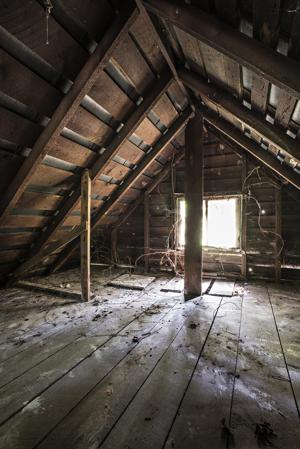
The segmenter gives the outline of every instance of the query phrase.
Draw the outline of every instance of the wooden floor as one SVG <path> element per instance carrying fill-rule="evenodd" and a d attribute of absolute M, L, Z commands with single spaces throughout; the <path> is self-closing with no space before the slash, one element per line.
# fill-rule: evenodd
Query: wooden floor
<path fill-rule="evenodd" d="M 1 291 L 0 390 L 0 447 L 4 449 L 70 449 L 160 449 L 164 448 L 193 449 L 237 448 L 242 449 L 268 448 L 295 449 L 300 447 L 299 407 L 300 403 L 300 289 L 291 284 L 276 285 L 264 283 L 236 285 L 233 298 L 208 295 L 184 304 L 181 294 L 160 292 L 169 279 L 161 275 L 142 292 L 106 286 L 119 272 L 93 268 L 93 290 L 98 296 L 88 304 L 15 288 Z M 79 272 L 72 271 L 35 281 L 62 288 L 78 289 Z"/>

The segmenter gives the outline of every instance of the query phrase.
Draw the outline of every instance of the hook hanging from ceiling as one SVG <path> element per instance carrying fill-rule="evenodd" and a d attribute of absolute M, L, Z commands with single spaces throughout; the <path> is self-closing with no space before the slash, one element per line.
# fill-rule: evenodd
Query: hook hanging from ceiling
<path fill-rule="evenodd" d="M 53 10 L 53 5 L 51 0 L 45 0 L 45 4 L 46 18 L 46 45 L 49 45 L 49 18 L 51 14 L 52 8 Z"/>

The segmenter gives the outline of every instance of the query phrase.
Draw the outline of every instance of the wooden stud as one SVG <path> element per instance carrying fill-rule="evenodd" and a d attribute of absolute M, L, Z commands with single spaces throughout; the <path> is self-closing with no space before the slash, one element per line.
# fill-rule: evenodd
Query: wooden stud
<path fill-rule="evenodd" d="M 203 116 L 197 111 L 194 118 L 190 119 L 185 131 L 185 200 L 186 208 L 185 231 L 184 273 L 184 292 L 185 300 L 189 300 L 202 294 L 202 225 L 203 203 L 203 153 Z"/>
<path fill-rule="evenodd" d="M 81 182 L 81 225 L 82 229 L 81 238 L 81 283 L 82 301 L 89 301 L 91 293 L 90 290 L 90 246 L 91 212 L 91 182 L 88 168 L 83 171 Z"/>
<path fill-rule="evenodd" d="M 149 270 L 149 261 L 150 241 L 150 232 L 149 221 L 150 217 L 149 210 L 149 195 L 147 192 L 144 196 L 144 267 L 146 274 Z"/>
<path fill-rule="evenodd" d="M 118 232 L 118 228 L 116 226 L 111 232 L 111 254 L 112 262 L 113 264 L 117 264 L 118 259 L 117 250 Z"/>
<path fill-rule="evenodd" d="M 247 176 L 247 159 L 245 155 L 243 155 L 242 160 L 242 172 L 241 185 L 242 183 L 241 189 L 243 197 L 242 198 L 242 202 L 241 206 L 242 206 L 241 212 L 242 216 L 241 215 L 242 220 L 241 227 L 241 242 L 242 258 L 242 262 L 241 273 L 244 280 L 246 280 L 247 276 L 247 202 L 246 193 L 243 187 L 245 180 Z"/>
<path fill-rule="evenodd" d="M 282 236 L 282 195 L 281 188 L 275 188 L 275 217 L 276 223 L 275 221 L 276 242 L 276 247 L 275 268 L 275 278 L 276 282 L 279 282 L 281 278 L 281 274 L 282 254 L 283 250 L 282 245 L 282 241 L 280 237 Z"/>

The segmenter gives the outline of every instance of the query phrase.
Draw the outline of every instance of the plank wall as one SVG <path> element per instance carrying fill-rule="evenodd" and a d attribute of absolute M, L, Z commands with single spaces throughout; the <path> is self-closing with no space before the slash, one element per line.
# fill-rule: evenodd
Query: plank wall
<path fill-rule="evenodd" d="M 238 276 L 252 278 L 274 279 L 279 266 L 279 278 L 300 279 L 300 270 L 296 268 L 300 263 L 300 240 L 299 236 L 300 208 L 299 203 L 290 196 L 287 189 L 258 163 L 234 152 L 223 144 L 211 137 L 205 144 L 205 174 L 204 187 L 206 196 L 239 194 L 245 198 L 241 222 L 241 247 L 247 251 L 238 253 L 219 253 L 211 251 L 204 251 L 204 272 L 210 275 Z M 165 256 L 167 247 L 173 248 L 173 229 L 175 220 L 176 198 L 184 193 L 184 159 L 173 169 L 173 173 L 150 194 L 150 251 L 149 262 L 152 269 L 170 269 L 172 265 Z M 144 209 L 142 204 L 126 221 L 118 230 L 118 262 L 135 264 L 143 267 L 144 241 Z M 179 254 L 176 258 L 171 254 L 171 262 L 177 261 L 176 266 L 179 270 L 183 265 L 183 259 Z"/>

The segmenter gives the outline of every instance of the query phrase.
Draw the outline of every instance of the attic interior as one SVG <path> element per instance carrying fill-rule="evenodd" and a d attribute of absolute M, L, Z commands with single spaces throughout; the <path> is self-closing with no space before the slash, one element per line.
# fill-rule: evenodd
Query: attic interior
<path fill-rule="evenodd" d="M 300 445 L 300 191 L 300 0 L 38 0 L 0 0 L 0 283 L 0 447 L 7 449 L 208 449 L 298 449 Z"/>

